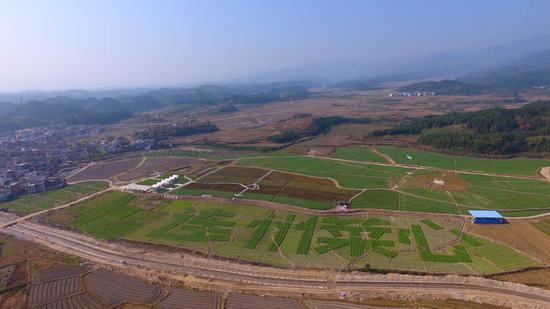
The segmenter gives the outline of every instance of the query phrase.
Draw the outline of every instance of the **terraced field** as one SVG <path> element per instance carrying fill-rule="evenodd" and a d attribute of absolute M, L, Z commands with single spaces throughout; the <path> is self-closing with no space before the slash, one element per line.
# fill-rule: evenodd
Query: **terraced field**
<path fill-rule="evenodd" d="M 70 185 L 64 188 L 46 192 L 27 195 L 22 196 L 11 201 L 10 202 L 0 203 L 0 208 L 21 214 L 28 214 L 66 204 L 107 188 L 108 184 L 106 182 L 98 181 L 91 181 Z"/>
<path fill-rule="evenodd" d="M 118 192 L 112 192 L 69 209 L 65 209 L 48 216 L 49 220 L 55 220 L 94 236 L 106 239 L 124 239 L 141 242 L 173 246 L 245 261 L 291 268 L 310 268 L 355 269 L 369 268 L 433 272 L 475 274 L 495 273 L 539 265 L 536 261 L 506 246 L 488 241 L 477 236 L 461 233 L 461 221 L 425 220 L 409 218 L 310 216 L 234 203 L 227 204 L 196 200 L 177 200 L 160 204 L 156 207 L 139 207 L 140 200 L 129 194 Z"/>

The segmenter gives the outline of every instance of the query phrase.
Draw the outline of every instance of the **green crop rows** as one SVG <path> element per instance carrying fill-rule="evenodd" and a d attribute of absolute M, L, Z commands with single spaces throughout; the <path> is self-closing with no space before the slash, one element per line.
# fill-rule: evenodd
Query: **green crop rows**
<path fill-rule="evenodd" d="M 529 258 L 507 247 L 460 232 L 460 222 L 432 222 L 442 228 L 422 230 L 420 219 L 364 217 L 310 216 L 270 210 L 260 207 L 235 204 L 229 205 L 204 201 L 188 200 L 162 201 L 153 207 L 141 207 L 149 202 L 141 197 L 121 192 L 110 192 L 69 208 L 57 211 L 50 218 L 96 237 L 107 239 L 120 239 L 185 248 L 191 250 L 245 261 L 265 263 L 283 267 L 354 269 L 363 268 L 366 262 L 372 267 L 383 269 L 390 267 L 399 270 L 418 270 L 418 263 L 422 263 L 421 270 L 438 272 L 444 269 L 452 273 L 474 274 L 479 273 L 493 273 L 522 267 L 540 265 Z M 459 243 L 453 246 L 443 245 L 460 236 Z M 471 267 L 451 267 L 457 263 L 468 263 Z M 494 254 L 488 248 L 496 250 L 499 254 Z M 442 248 L 434 252 L 429 248 Z M 415 242 L 411 240 L 411 229 Z M 509 262 L 505 256 L 513 257 Z"/>

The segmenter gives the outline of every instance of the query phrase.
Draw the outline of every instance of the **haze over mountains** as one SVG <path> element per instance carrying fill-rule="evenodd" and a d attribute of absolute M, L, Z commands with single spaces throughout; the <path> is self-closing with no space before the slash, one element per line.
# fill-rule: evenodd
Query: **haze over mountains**
<path fill-rule="evenodd" d="M 538 70 L 537 74 L 531 73 L 527 75 L 547 81 L 547 73 L 542 73 L 550 70 L 550 35 L 546 35 L 522 40 L 500 45 L 488 47 L 462 52 L 450 52 L 406 57 L 387 62 L 366 62 L 324 61 L 252 75 L 229 81 L 211 81 L 216 84 L 232 87 L 240 87 L 247 84 L 280 82 L 285 81 L 307 81 L 311 83 L 324 84 L 338 83 L 343 81 L 358 80 L 362 81 L 382 77 L 386 80 L 396 79 L 397 80 L 421 78 L 463 78 L 469 82 L 478 82 L 486 85 L 491 84 L 484 79 L 492 79 L 497 75 L 503 74 L 506 76 Z M 0 102 L 18 103 L 33 100 L 41 100 L 49 98 L 62 96 L 76 99 L 130 96 L 138 96 L 151 91 L 156 87 L 149 88 L 128 88 L 91 90 L 79 89 L 52 91 L 30 91 L 14 93 L 0 93 Z M 183 89 L 176 87 L 171 87 L 175 89 Z"/>

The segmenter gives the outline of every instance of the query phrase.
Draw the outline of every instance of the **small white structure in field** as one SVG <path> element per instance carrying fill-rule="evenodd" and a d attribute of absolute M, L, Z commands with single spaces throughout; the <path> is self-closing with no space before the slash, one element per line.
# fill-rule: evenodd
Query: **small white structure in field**
<path fill-rule="evenodd" d="M 441 179 L 434 179 L 434 181 L 433 181 L 435 185 L 440 186 L 444 186 L 445 184 L 445 182 Z"/>
<path fill-rule="evenodd" d="M 338 210 L 344 210 L 348 209 L 349 205 L 349 203 L 344 201 L 341 201 L 337 204 L 339 205 L 335 208 Z"/>
<path fill-rule="evenodd" d="M 154 184 L 150 187 L 152 190 L 156 191 L 160 189 L 168 186 L 173 183 L 179 179 L 179 175 L 173 175 L 171 176 L 166 178 Z"/>
<path fill-rule="evenodd" d="M 151 187 L 145 185 L 133 184 L 129 184 L 122 187 L 123 190 L 137 191 L 141 192 L 145 192 L 149 191 Z"/>
<path fill-rule="evenodd" d="M 408 155 L 406 155 L 406 157 L 408 160 L 412 160 L 413 159 L 412 156 Z"/>

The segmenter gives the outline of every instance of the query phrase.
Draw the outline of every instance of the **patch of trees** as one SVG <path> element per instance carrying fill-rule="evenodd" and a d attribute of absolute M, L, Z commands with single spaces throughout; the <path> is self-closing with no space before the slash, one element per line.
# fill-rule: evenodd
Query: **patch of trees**
<path fill-rule="evenodd" d="M 162 104 L 152 98 L 141 96 L 137 97 L 116 99 L 110 98 L 97 99 L 93 98 L 85 99 L 81 100 L 61 97 L 57 98 L 48 99 L 41 101 L 31 101 L 15 105 L 0 114 L 0 131 L 6 131 L 39 126 L 58 125 L 81 125 L 108 124 L 129 118 L 139 112 L 145 111 L 163 106 Z"/>
<path fill-rule="evenodd" d="M 155 127 L 148 128 L 144 130 L 135 132 L 135 137 L 141 139 L 148 139 L 153 140 L 157 142 L 163 141 L 173 137 L 179 137 L 188 136 L 205 133 L 209 133 L 219 131 L 219 128 L 215 124 L 211 123 L 200 123 L 202 124 L 179 125 L 171 125 Z"/>
<path fill-rule="evenodd" d="M 439 95 L 476 95 L 488 92 L 484 87 L 456 80 L 443 80 L 441 81 L 430 81 L 420 82 L 405 86 L 398 89 L 398 91 L 403 92 L 433 92 Z"/>
<path fill-rule="evenodd" d="M 455 150 L 462 150 L 485 153 L 511 154 L 528 151 L 535 152 L 550 152 L 550 102 L 534 102 L 517 109 L 493 108 L 477 112 L 455 113 L 412 120 L 405 124 L 392 128 L 371 133 L 372 136 L 411 134 L 419 135 L 418 142 L 435 148 Z"/>
<path fill-rule="evenodd" d="M 295 141 L 303 138 L 315 136 L 328 133 L 332 127 L 348 123 L 370 123 L 370 119 L 366 118 L 351 118 L 339 116 L 331 116 L 329 117 L 319 117 L 313 118 L 312 122 L 306 129 L 298 131 L 299 130 L 290 130 L 268 138 L 270 140 L 277 143 L 287 143 Z"/>

